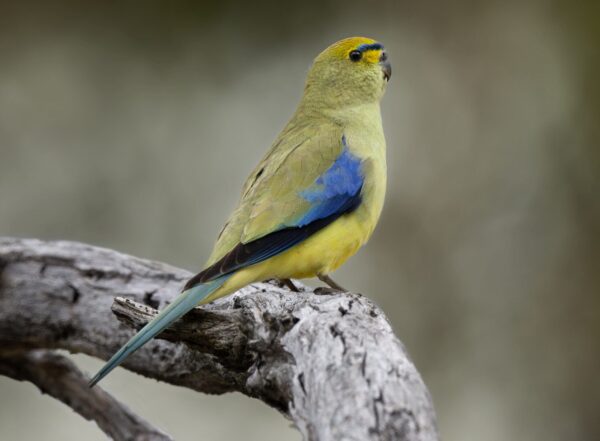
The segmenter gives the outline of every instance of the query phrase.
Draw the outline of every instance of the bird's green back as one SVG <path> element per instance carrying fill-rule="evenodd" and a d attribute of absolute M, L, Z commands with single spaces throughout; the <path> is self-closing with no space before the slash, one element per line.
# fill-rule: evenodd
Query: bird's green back
<path fill-rule="evenodd" d="M 219 260 L 240 243 L 247 243 L 290 225 L 309 208 L 309 202 L 300 196 L 300 191 L 309 187 L 327 170 L 339 155 L 342 149 L 342 128 L 335 124 L 325 124 L 321 121 L 296 114 L 278 137 L 268 152 L 246 181 L 238 206 L 227 221 L 218 238 L 206 266 L 209 266 Z"/>

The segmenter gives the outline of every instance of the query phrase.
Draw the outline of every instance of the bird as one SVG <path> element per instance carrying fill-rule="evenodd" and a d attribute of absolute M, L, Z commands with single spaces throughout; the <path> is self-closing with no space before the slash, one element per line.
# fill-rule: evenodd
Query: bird
<path fill-rule="evenodd" d="M 209 258 L 202 270 L 188 281 L 177 298 L 115 353 L 89 382 L 91 388 L 135 351 L 193 308 L 232 293 L 249 284 L 270 279 L 278 279 L 293 290 L 297 290 L 291 279 L 317 277 L 328 285 L 330 290 L 346 291 L 329 276 L 365 244 L 373 232 L 382 211 L 386 187 L 386 144 L 383 132 L 380 103 L 391 75 L 391 65 L 384 45 L 370 37 L 350 37 L 333 43 L 315 58 L 308 72 L 303 95 L 294 113 L 263 158 L 244 183 L 238 205 L 222 228 Z"/>

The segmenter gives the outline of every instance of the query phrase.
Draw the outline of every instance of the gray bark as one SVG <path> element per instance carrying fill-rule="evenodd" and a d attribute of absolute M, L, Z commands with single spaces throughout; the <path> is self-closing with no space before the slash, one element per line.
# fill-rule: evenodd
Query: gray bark
<path fill-rule="evenodd" d="M 31 350 L 26 352 L 0 353 L 0 374 L 4 375 L 19 381 L 28 381 L 36 385 L 41 391 L 61 401 L 72 408 L 86 419 L 95 421 L 102 430 L 114 439 L 122 440 L 167 441 L 172 439 L 153 427 L 116 400 L 109 394 L 100 388 L 89 389 L 87 383 L 89 379 L 81 373 L 73 363 L 65 357 L 52 351 L 44 350 Z"/>
<path fill-rule="evenodd" d="M 348 293 L 317 295 L 305 288 L 303 292 L 294 293 L 273 283 L 256 283 L 232 295 L 192 311 L 125 361 L 122 367 L 152 378 L 207 393 L 240 392 L 268 403 L 289 417 L 307 440 L 381 440 L 430 441 L 438 439 L 433 408 L 429 394 L 420 376 L 381 310 L 364 296 Z M 65 349 L 106 359 L 175 296 L 190 273 L 164 264 L 140 259 L 109 250 L 72 242 L 46 242 L 30 239 L 0 238 L 0 374 L 19 377 L 2 368 L 2 361 L 14 356 L 26 365 L 39 350 Z M 103 426 L 94 415 L 93 405 L 85 416 L 95 419 L 103 430 L 115 439 L 163 439 L 164 435 L 142 423 L 146 434 L 127 438 L 117 429 Z M 20 376 L 41 386 L 34 375 Z M 95 399 L 91 396 L 81 398 L 89 404 Z M 125 409 L 114 400 L 113 407 Z"/>

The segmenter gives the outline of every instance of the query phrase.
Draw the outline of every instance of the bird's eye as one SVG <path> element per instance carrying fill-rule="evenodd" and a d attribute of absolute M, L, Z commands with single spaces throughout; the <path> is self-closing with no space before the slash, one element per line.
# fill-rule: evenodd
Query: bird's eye
<path fill-rule="evenodd" d="M 349 53 L 349 57 L 351 61 L 355 62 L 359 61 L 362 57 L 362 52 L 357 50 L 354 50 Z"/>

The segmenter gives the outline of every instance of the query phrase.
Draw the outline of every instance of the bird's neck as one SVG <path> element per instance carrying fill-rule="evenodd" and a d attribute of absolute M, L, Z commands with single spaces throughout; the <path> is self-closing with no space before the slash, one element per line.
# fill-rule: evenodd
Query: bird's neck
<path fill-rule="evenodd" d="M 303 100 L 300 104 L 293 118 L 306 118 L 320 120 L 326 119 L 343 128 L 350 127 L 363 127 L 377 130 L 381 128 L 381 117 L 379 101 L 343 105 L 339 106 L 324 106 L 309 100 Z"/>

